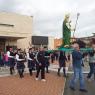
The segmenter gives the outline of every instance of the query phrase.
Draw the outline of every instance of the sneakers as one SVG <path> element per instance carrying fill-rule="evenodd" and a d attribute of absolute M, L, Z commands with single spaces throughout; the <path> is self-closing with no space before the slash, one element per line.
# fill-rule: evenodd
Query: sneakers
<path fill-rule="evenodd" d="M 47 82 L 45 81 L 47 80 L 43 79 L 40 81 Z M 39 78 L 35 78 L 35 80 L 39 80 Z"/>
<path fill-rule="evenodd" d="M 89 92 L 85 89 L 79 89 L 79 91 L 84 92 Z"/>
<path fill-rule="evenodd" d="M 43 79 L 40 81 L 47 82 L 45 81 L 47 80 Z"/>
<path fill-rule="evenodd" d="M 37 78 L 35 78 L 35 80 L 40 80 Z"/>
<path fill-rule="evenodd" d="M 79 89 L 79 91 L 87 93 L 85 92 L 89 92 L 85 89 Z M 75 88 L 74 87 L 70 87 L 71 90 L 75 91 Z"/>
<path fill-rule="evenodd" d="M 70 87 L 71 90 L 75 91 L 75 88 L 74 87 Z"/>

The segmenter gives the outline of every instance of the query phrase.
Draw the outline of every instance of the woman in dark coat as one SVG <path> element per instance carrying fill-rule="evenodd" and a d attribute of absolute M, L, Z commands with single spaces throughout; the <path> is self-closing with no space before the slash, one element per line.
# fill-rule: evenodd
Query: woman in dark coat
<path fill-rule="evenodd" d="M 66 77 L 66 70 L 65 70 L 67 58 L 66 59 L 65 52 L 63 51 L 59 51 L 59 65 L 58 72 L 58 76 L 60 76 L 60 71 L 62 67 L 63 69 L 63 76 Z"/>

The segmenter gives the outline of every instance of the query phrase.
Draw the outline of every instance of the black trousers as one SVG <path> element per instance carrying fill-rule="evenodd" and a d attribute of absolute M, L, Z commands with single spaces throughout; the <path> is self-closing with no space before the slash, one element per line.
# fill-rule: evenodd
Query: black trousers
<path fill-rule="evenodd" d="M 50 73 L 49 72 L 48 68 L 50 64 L 49 62 L 49 59 L 46 59 L 46 65 L 45 63 L 46 73 Z"/>
<path fill-rule="evenodd" d="M 24 74 L 24 69 L 18 69 L 18 71 L 20 78 L 23 78 L 24 77 L 23 72 Z"/>
<path fill-rule="evenodd" d="M 44 67 L 46 68 L 46 73 L 48 73 L 49 72 L 48 68 L 49 66 Z"/>
<path fill-rule="evenodd" d="M 10 73 L 12 76 L 14 69 L 14 67 L 10 67 Z"/>
<path fill-rule="evenodd" d="M 95 63 L 89 63 L 90 68 L 90 72 L 88 74 L 87 78 L 89 78 L 90 79 L 93 73 L 94 75 L 94 80 L 95 78 Z"/>
<path fill-rule="evenodd" d="M 29 69 L 30 76 L 32 76 L 32 72 L 33 70 L 34 69 L 30 68 Z"/>
<path fill-rule="evenodd" d="M 37 79 L 41 70 L 41 79 L 45 79 L 45 67 L 43 66 L 38 66 L 37 69 L 37 73 L 36 77 Z"/>
<path fill-rule="evenodd" d="M 53 63 L 55 59 L 54 57 L 51 57 L 51 62 Z"/>
<path fill-rule="evenodd" d="M 9 58 L 10 68 L 10 74 L 12 75 L 14 70 L 15 62 L 15 61 L 13 58 Z"/>
<path fill-rule="evenodd" d="M 65 67 L 60 67 L 58 69 L 58 75 L 60 75 L 60 72 L 61 68 L 63 68 L 63 75 L 66 76 L 66 72 Z"/>

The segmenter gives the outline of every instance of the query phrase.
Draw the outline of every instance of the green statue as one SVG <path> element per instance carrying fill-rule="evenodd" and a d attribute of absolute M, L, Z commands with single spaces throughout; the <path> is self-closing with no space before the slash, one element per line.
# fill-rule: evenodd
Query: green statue
<path fill-rule="evenodd" d="M 69 21 L 69 17 L 70 17 L 68 13 L 65 17 L 65 20 L 64 18 L 62 29 L 63 27 L 63 39 L 62 46 L 67 47 L 71 46 L 70 45 L 71 33 L 71 24 L 70 26 L 71 21 Z"/>

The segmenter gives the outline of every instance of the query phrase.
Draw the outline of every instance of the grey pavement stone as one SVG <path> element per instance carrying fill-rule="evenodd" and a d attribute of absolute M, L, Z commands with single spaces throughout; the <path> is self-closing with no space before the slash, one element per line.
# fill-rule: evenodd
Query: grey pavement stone
<path fill-rule="evenodd" d="M 64 90 L 64 94 L 62 95 L 95 95 L 95 80 L 93 80 L 90 82 L 88 82 L 86 78 L 87 74 L 85 74 L 85 79 L 86 89 L 89 91 L 87 93 L 81 92 L 79 90 L 79 84 L 77 82 L 76 91 L 72 91 L 69 87 L 69 82 L 71 78 L 71 74 L 69 74 L 68 78 L 66 80 L 65 89 Z"/>

